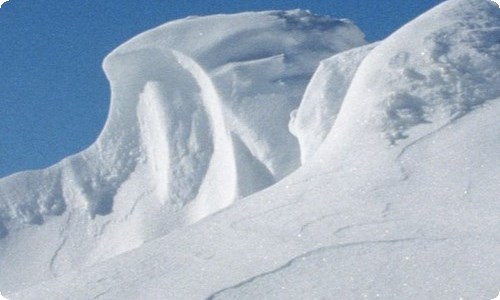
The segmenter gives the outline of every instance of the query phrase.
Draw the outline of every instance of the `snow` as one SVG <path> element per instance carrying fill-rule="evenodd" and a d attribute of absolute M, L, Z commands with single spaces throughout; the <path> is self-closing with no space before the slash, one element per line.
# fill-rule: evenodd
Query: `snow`
<path fill-rule="evenodd" d="M 343 52 L 328 59 L 322 61 L 310 82 L 298 109 L 292 112 L 290 120 L 289 129 L 297 138 L 300 144 L 301 156 L 301 163 L 304 164 L 312 157 L 330 131 L 334 123 L 352 79 L 359 65 L 366 56 L 378 43 L 374 43 L 366 46 Z"/>
<path fill-rule="evenodd" d="M 498 200 L 500 176 L 499 136 L 500 92 L 500 10 L 488 0 L 449 0 L 409 23 L 383 41 L 366 46 L 360 31 L 348 21 L 315 16 L 305 11 L 249 13 L 191 18 L 162 25 L 123 44 L 106 58 L 104 65 L 113 90 L 110 115 L 103 133 L 92 147 L 50 169 L 19 174 L 0 180 L 0 215 L 3 225 L 0 243 L 0 289 L 11 299 L 315 299 L 334 296 L 340 299 L 493 299 L 498 293 L 500 238 L 500 208 Z"/>
<path fill-rule="evenodd" d="M 111 86 L 111 108 L 104 130 L 92 146 L 48 169 L 17 174 L 0 181 L 0 222 L 2 257 L 7 258 L 0 262 L 0 277 L 7 290 L 21 288 L 112 257 L 140 246 L 177 228 L 191 224 L 232 204 L 235 200 L 252 194 L 277 182 L 300 166 L 299 143 L 288 130 L 289 114 L 299 103 L 309 80 L 321 60 L 339 52 L 365 44 L 362 32 L 349 21 L 314 15 L 307 11 L 293 10 L 189 18 L 168 23 L 138 36 L 119 47 L 106 57 L 103 66 Z M 24 244 L 31 239 L 47 244 L 44 251 L 26 250 Z M 17 276 L 8 276 L 7 271 L 17 268 Z M 16 261 L 23 257 L 26 262 L 20 267 Z"/>
<path fill-rule="evenodd" d="M 384 41 L 381 45 L 374 49 L 362 63 L 345 98 L 343 109 L 335 125 L 339 127 L 358 127 L 356 133 L 344 128 L 338 130 L 343 133 L 366 138 L 366 130 L 373 128 L 382 133 L 393 143 L 409 144 L 427 132 L 441 127 L 487 101 L 498 97 L 499 61 L 498 42 L 498 28 L 494 25 L 499 15 L 498 10 L 492 9 L 490 3 L 483 1 L 467 2 L 462 5 L 468 7 L 476 5 L 473 22 L 460 22 L 467 18 L 473 8 L 460 12 L 452 2 L 445 2 L 442 14 L 426 14 L 403 27 Z M 380 76 L 378 72 L 384 72 L 384 76 Z M 372 122 L 377 122 L 376 126 L 372 126 Z"/>

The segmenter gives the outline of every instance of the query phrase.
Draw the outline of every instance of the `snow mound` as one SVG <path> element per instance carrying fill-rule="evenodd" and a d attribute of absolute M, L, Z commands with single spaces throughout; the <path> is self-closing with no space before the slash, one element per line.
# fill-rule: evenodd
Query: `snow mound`
<path fill-rule="evenodd" d="M 95 143 L 83 152 L 67 158 L 49 169 L 20 173 L 0 180 L 0 280 L 0 287 L 9 290 L 61 275 L 75 268 L 89 265 L 135 248 L 178 227 L 193 223 L 232 204 L 236 200 L 268 187 L 288 175 L 300 166 L 300 145 L 288 129 L 289 113 L 298 106 L 308 82 L 320 61 L 336 53 L 365 44 L 364 37 L 357 27 L 348 21 L 319 16 L 303 10 L 294 10 L 195 17 L 171 22 L 137 36 L 119 47 L 106 57 L 103 66 L 111 87 L 111 102 L 109 116 L 102 132 Z M 46 244 L 42 252 L 25 245 Z M 26 263 L 20 266 L 16 263 L 21 255 Z M 7 273 L 14 268 L 18 270 L 14 277 Z"/>
<path fill-rule="evenodd" d="M 252 13 L 196 18 L 172 22 L 134 38 L 107 56 L 104 65 L 113 89 L 111 113 L 103 133 L 91 148 L 51 169 L 15 175 L 0 183 L 4 238 L 0 239 L 0 287 L 12 299 L 260 299 L 321 298 L 334 296 L 340 299 L 492 299 L 498 291 L 500 239 L 500 184 L 500 131 L 499 46 L 500 10 L 487 0 L 450 0 L 414 20 L 378 44 L 336 53 L 364 44 L 361 33 L 349 22 L 318 17 L 304 11 Z M 29 198 L 12 197 L 14 188 L 29 190 Z M 14 227 L 22 221 L 44 226 Z"/>
<path fill-rule="evenodd" d="M 454 0 L 443 3 L 440 7 L 440 13 L 425 14 L 403 27 L 370 52 L 360 65 L 346 94 L 343 106 L 331 134 L 331 145 L 353 136 L 362 143 L 368 139 L 368 133 L 383 134 L 391 144 L 409 144 L 465 115 L 480 106 L 500 96 L 500 45 L 500 12 L 491 2 L 480 0 L 469 1 Z"/>
<path fill-rule="evenodd" d="M 499 135 L 500 94 L 498 88 L 498 31 L 500 19 L 498 9 L 486 0 L 450 0 L 411 22 L 372 49 L 368 46 L 335 56 L 323 63 L 311 82 L 290 126 L 297 136 L 303 149 L 303 166 L 276 184 L 190 226 L 180 228 L 109 260 L 9 294 L 12 299 L 36 299 L 50 297 L 56 299 L 137 299 L 302 299 L 334 297 L 341 299 L 493 299 L 498 292 L 500 237 L 500 208 L 498 200 L 500 176 Z M 247 144 L 249 136 L 239 121 L 227 127 L 242 158 L 258 157 Z M 246 165 L 249 170 L 270 179 L 275 176 L 268 160 L 259 159 L 260 164 Z M 141 99 L 147 101 L 165 96 L 157 81 L 148 84 Z M 149 128 L 165 122 L 165 113 L 156 114 Z M 314 105 L 326 108 L 332 115 L 320 115 Z M 255 61 L 271 67 L 280 59 L 279 55 L 276 60 Z M 322 122 L 307 122 L 307 116 L 319 115 Z M 224 104 L 226 92 L 218 88 L 219 100 Z M 142 173 L 133 173 L 130 181 L 144 178 Z M 144 163 L 141 170 L 150 172 L 151 165 Z M 129 185 L 122 193 L 133 193 L 134 187 Z M 141 202 L 148 201 L 148 195 L 138 195 Z M 307 130 L 319 135 L 310 138 Z M 346 70 L 345 78 L 339 70 Z M 308 140 L 319 150 L 309 146 Z"/>

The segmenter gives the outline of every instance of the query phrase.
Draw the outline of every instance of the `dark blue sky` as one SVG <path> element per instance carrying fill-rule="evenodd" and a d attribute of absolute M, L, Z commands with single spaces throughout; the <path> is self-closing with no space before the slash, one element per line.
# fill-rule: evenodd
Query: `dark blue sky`
<path fill-rule="evenodd" d="M 168 21 L 192 15 L 207 15 L 217 13 L 228 13 L 252 10 L 287 9 L 300 8 L 309 9 L 315 13 L 353 20 L 365 33 L 369 42 L 382 39 L 404 24 L 442 1 L 438 0 L 394 0 L 390 1 L 370 0 L 251 0 L 197 0 L 185 1 L 133 0 L 11 0 L 0 8 L 0 177 L 23 170 L 47 167 L 67 156 L 84 149 L 94 141 L 104 124 L 109 104 L 109 87 L 101 68 L 101 62 L 105 55 L 122 43 L 137 34 Z"/>

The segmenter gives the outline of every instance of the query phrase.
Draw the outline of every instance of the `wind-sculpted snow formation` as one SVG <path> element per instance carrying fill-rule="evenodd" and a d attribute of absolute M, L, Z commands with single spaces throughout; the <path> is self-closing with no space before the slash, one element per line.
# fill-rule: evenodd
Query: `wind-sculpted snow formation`
<path fill-rule="evenodd" d="M 498 11 L 489 1 L 469 1 L 462 5 L 475 7 L 472 11 L 460 12 L 461 8 L 447 10 L 438 15 L 432 14 L 421 17 L 405 26 L 385 40 L 380 46 L 376 47 L 362 63 L 345 98 L 346 114 L 343 119 L 350 124 L 354 119 L 362 132 L 370 126 L 382 132 L 393 143 L 403 143 L 412 141 L 463 116 L 488 101 L 496 99 L 500 95 L 499 74 L 500 61 L 499 42 Z M 366 89 L 371 89 L 374 93 L 366 93 Z M 377 126 L 372 126 L 373 121 Z"/>
<path fill-rule="evenodd" d="M 312 157 L 327 136 L 335 122 L 336 118 L 350 85 L 352 78 L 355 74 L 359 65 L 368 54 L 378 43 L 375 43 L 344 52 L 322 61 L 308 86 L 298 109 L 293 111 L 291 117 L 289 127 L 290 131 L 296 136 L 300 144 L 301 156 L 301 162 L 304 164 Z"/>
<path fill-rule="evenodd" d="M 111 201 L 88 207 L 97 217 L 81 226 L 75 203 L 94 203 L 89 201 L 65 201 L 65 207 L 44 199 L 44 215 L 61 214 L 40 226 L 30 226 L 14 232 L 5 221 L 10 233 L 0 241 L 0 289 L 9 291 L 8 299 L 321 299 L 493 299 L 498 293 L 500 238 L 500 155 L 500 122 L 500 10 L 489 0 L 449 0 L 404 26 L 383 41 L 349 50 L 351 46 L 363 44 L 362 35 L 349 23 L 312 16 L 302 11 L 245 14 L 191 19 L 170 23 L 133 39 L 113 52 L 104 62 L 113 90 L 110 118 L 96 145 L 105 165 L 91 169 L 100 176 L 77 182 L 89 190 L 115 175 L 113 158 L 122 164 L 118 170 L 129 170 Z M 5 178 L 0 193 L 8 190 L 3 186 L 18 179 L 25 186 L 40 186 L 54 194 L 71 195 L 64 172 L 48 170 Z M 19 263 L 19 248 L 29 253 L 36 247 L 35 263 Z M 38 267 L 49 268 L 57 279 L 36 284 L 41 278 Z M 98 199 L 115 187 L 108 185 L 100 193 L 80 192 Z M 61 163 L 76 168 L 82 153 Z M 42 218 L 19 213 L 27 222 L 42 223 Z M 82 243 L 82 236 L 96 235 L 95 243 Z M 323 56 L 323 60 L 309 83 L 309 78 Z M 62 236 L 43 235 L 54 230 Z M 36 178 L 53 178 L 42 184 Z M 72 253 L 78 244 L 87 247 Z M 332 56 L 327 53 L 347 50 Z"/>
<path fill-rule="evenodd" d="M 177 227 L 192 223 L 231 204 L 234 200 L 251 194 L 273 184 L 288 175 L 300 165 L 300 149 L 297 141 L 288 130 L 289 113 L 298 106 L 305 88 L 319 61 L 336 53 L 364 44 L 363 34 L 350 21 L 318 16 L 302 10 L 197 17 L 171 22 L 133 38 L 107 56 L 104 62 L 104 68 L 111 85 L 111 104 L 108 120 L 98 140 L 88 149 L 65 160 L 46 170 L 19 173 L 0 181 L 0 236 L 4 238 L 0 266 L 0 276 L 9 278 L 1 284 L 16 286 L 51 277 L 134 248 Z M 46 251 L 20 249 L 31 238 L 30 231 L 41 231 L 36 239 L 46 244 Z M 21 266 L 10 257 L 24 253 L 27 262 Z M 7 275 L 12 268 L 16 268 L 22 281 Z M 25 225 L 44 225 L 40 228 Z"/>

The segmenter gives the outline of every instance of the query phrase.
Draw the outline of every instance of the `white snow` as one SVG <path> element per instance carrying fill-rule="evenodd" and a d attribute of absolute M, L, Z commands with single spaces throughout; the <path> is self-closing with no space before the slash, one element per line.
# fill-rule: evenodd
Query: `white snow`
<path fill-rule="evenodd" d="M 352 79 L 359 65 L 366 56 L 376 45 L 376 43 L 344 52 L 322 61 L 310 82 L 298 109 L 293 111 L 290 120 L 289 129 L 296 136 L 299 141 L 301 153 L 301 160 L 302 164 L 306 163 L 313 155 L 329 133 L 334 123 Z"/>
<path fill-rule="evenodd" d="M 500 112 L 500 10 L 488 0 L 449 0 L 409 23 L 382 42 L 365 46 L 362 34 L 352 23 L 316 16 L 304 11 L 249 13 L 185 19 L 160 26 L 125 43 L 106 58 L 104 65 L 113 90 L 110 115 L 103 133 L 92 147 L 46 170 L 17 174 L 0 181 L 0 213 L 3 237 L 0 241 L 0 289 L 13 299 L 315 299 L 330 297 L 347 299 L 493 299 L 497 294 L 500 275 L 500 202 L 499 116 Z"/>
<path fill-rule="evenodd" d="M 8 290 L 30 285 L 114 256 L 140 246 L 145 242 L 168 233 L 175 228 L 193 223 L 232 204 L 236 199 L 247 196 L 271 185 L 288 175 L 300 165 L 299 143 L 288 130 L 289 115 L 298 105 L 309 80 L 321 60 L 339 52 L 365 44 L 363 34 L 349 21 L 316 16 L 306 11 L 296 10 L 286 12 L 276 11 L 192 18 L 171 22 L 133 38 L 107 56 L 103 65 L 112 89 L 110 113 L 103 132 L 90 148 L 46 170 L 16 174 L 0 181 L 0 233 L 5 239 L 0 244 L 3 259 L 0 263 L 0 277 L 6 278 L 1 284 Z M 30 238 L 48 244 L 41 253 L 26 250 L 24 245 Z M 27 257 L 20 267 L 12 257 Z M 16 267 L 18 276 L 8 276 L 8 270 Z M 25 224 L 44 225 L 34 227 Z"/>

